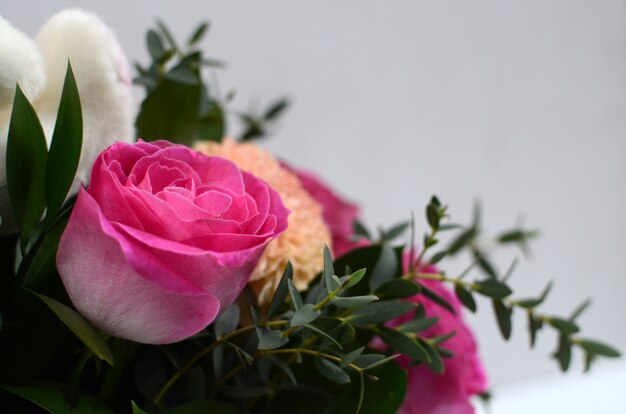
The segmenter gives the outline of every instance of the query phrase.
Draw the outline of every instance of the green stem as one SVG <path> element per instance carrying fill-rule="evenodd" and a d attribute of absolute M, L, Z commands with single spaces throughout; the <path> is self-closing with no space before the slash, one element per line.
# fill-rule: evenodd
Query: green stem
<path fill-rule="evenodd" d="M 254 330 L 254 325 L 248 325 L 216 339 L 212 344 L 204 348 L 196 354 L 180 369 L 174 373 L 161 389 L 154 400 L 155 405 L 160 405 L 163 398 L 170 388 L 196 364 L 201 359 L 212 351 L 218 346 L 221 345 L 229 340 L 242 334 Z M 266 327 L 275 327 L 285 325 L 288 321 L 280 320 L 278 321 L 272 321 L 265 324 Z"/>

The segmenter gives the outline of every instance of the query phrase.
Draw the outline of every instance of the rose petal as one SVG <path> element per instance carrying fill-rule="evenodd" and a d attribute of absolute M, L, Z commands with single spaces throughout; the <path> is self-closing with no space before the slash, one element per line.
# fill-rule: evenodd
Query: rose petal
<path fill-rule="evenodd" d="M 61 239 L 57 256 L 57 267 L 67 291 L 77 310 L 99 329 L 112 335 L 143 343 L 158 344 L 175 342 L 190 336 L 202 329 L 214 320 L 220 308 L 219 301 L 212 295 L 198 287 L 178 279 L 175 291 L 149 280 L 136 272 L 129 265 L 126 253 L 117 238 L 116 232 L 103 216 L 94 199 L 85 191 L 81 190 L 66 229 Z"/>

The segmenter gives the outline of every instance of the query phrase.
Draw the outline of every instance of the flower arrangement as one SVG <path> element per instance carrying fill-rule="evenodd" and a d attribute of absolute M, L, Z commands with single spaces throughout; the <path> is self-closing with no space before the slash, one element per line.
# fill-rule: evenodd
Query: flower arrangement
<path fill-rule="evenodd" d="M 111 30 L 92 14 L 70 9 L 49 19 L 34 42 L 0 17 L 0 188 L 0 407 L 9 412 L 91 413 L 96 412 L 160 413 L 249 412 L 473 413 L 470 397 L 489 397 L 488 381 L 472 331 L 463 321 L 463 311 L 477 312 L 481 295 L 490 303 L 504 340 L 510 338 L 512 312 L 526 312 L 531 346 L 542 328 L 554 329 L 560 335 L 554 356 L 563 372 L 569 368 L 573 349 L 582 351 L 588 369 L 597 357 L 618 357 L 620 353 L 608 344 L 581 336 L 577 319 L 587 306 L 587 301 L 566 318 L 538 311 L 550 292 L 550 283 L 537 298 L 516 299 L 508 282 L 513 268 L 501 275 L 491 266 L 489 251 L 483 248 L 479 213 L 469 225 L 453 224 L 446 205 L 434 196 L 425 208 L 425 222 L 413 219 L 373 235 L 359 220 L 359 209 L 314 176 L 258 147 L 254 140 L 264 137 L 288 105 L 281 99 L 259 114 L 235 113 L 243 128 L 238 138 L 227 138 L 228 99 L 219 100 L 205 83 L 203 67 L 219 65 L 218 61 L 206 59 L 196 45 L 209 27 L 202 23 L 181 47 L 162 22 L 147 32 L 147 44 L 152 60 L 148 66 L 137 65 L 134 83 L 144 87 L 146 94 L 136 119 L 132 107 L 130 68 Z M 526 247 L 536 232 L 516 227 L 495 235 L 494 244 Z M 445 260 L 466 251 L 473 260 L 459 276 L 445 273 Z M 427 232 L 418 242 L 415 232 L 426 225 Z M 450 243 L 440 241 L 444 232 Z"/>

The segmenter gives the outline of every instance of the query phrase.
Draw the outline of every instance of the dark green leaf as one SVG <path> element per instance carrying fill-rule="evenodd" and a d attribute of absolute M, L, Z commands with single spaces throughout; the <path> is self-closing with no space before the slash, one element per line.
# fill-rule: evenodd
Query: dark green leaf
<path fill-rule="evenodd" d="M 397 327 L 398 330 L 409 333 L 417 333 L 427 329 L 433 326 L 439 321 L 440 317 L 434 317 L 432 318 L 425 318 L 413 319 Z"/>
<path fill-rule="evenodd" d="M 336 365 L 326 359 L 319 357 L 314 360 L 314 365 L 317 371 L 322 375 L 330 380 L 339 384 L 346 384 L 350 382 L 350 378 L 346 372 Z"/>
<path fill-rule="evenodd" d="M 509 231 L 502 234 L 497 238 L 498 242 L 503 243 L 517 243 L 524 242 L 532 238 L 537 237 L 539 233 L 535 230 L 529 231 L 518 229 L 513 230 Z"/>
<path fill-rule="evenodd" d="M 472 294 L 460 283 L 455 285 L 455 292 L 458 298 L 465 307 L 471 311 L 475 313 L 477 308 L 475 301 Z"/>
<path fill-rule="evenodd" d="M 17 84 L 8 133 L 6 159 L 6 168 L 8 192 L 13 218 L 20 232 L 23 247 L 25 245 L 34 229 L 39 223 L 45 208 L 46 199 L 45 182 L 45 176 L 47 157 L 47 145 L 43 130 L 34 109 Z"/>
<path fill-rule="evenodd" d="M 400 354 L 395 354 L 397 355 L 390 355 L 392 356 L 378 358 L 378 359 L 369 363 L 365 363 L 366 360 L 361 360 L 362 365 L 357 365 L 359 366 L 363 369 L 365 370 L 369 370 L 374 369 L 382 365 L 394 360 L 400 356 Z"/>
<path fill-rule="evenodd" d="M 487 274 L 490 278 L 494 279 L 498 279 L 498 274 L 493 265 L 487 258 L 485 255 L 479 252 L 475 251 L 474 254 L 476 262 L 483 272 Z"/>
<path fill-rule="evenodd" d="M 384 327 L 379 327 L 379 336 L 385 343 L 401 353 L 406 355 L 419 362 L 431 362 L 428 354 L 421 344 L 420 344 L 414 339 L 408 336 L 404 332 L 390 328 Z"/>
<path fill-rule="evenodd" d="M 160 37 L 156 32 L 150 29 L 147 33 L 146 38 L 148 49 L 151 56 L 154 61 L 160 61 L 165 53 L 165 50 Z"/>
<path fill-rule="evenodd" d="M 570 317 L 570 320 L 573 321 L 577 319 L 590 305 L 592 300 L 588 299 L 582 303 L 575 309 Z"/>
<path fill-rule="evenodd" d="M 415 308 L 417 305 L 413 303 L 405 301 L 393 300 L 395 301 L 381 301 L 375 302 L 357 310 L 345 318 L 355 325 L 365 325 L 382 323 L 400 316 Z"/>
<path fill-rule="evenodd" d="M 288 293 L 288 285 L 287 280 L 292 279 L 293 275 L 293 268 L 290 261 L 286 266 L 280 282 L 275 292 L 269 307 L 267 314 L 267 320 L 271 319 L 277 312 L 280 307 L 284 304 Z"/>
<path fill-rule="evenodd" d="M 588 353 L 594 355 L 598 355 L 613 358 L 617 358 L 621 356 L 620 352 L 614 348 L 604 343 L 598 341 L 585 339 L 576 340 L 576 344 L 582 348 Z"/>
<path fill-rule="evenodd" d="M 357 220 L 355 220 L 353 224 L 353 227 L 355 235 L 358 236 L 365 238 L 369 240 L 372 238 L 370 233 L 364 225 L 364 224 Z"/>
<path fill-rule="evenodd" d="M 381 252 L 378 260 L 370 276 L 369 283 L 371 291 L 374 291 L 383 284 L 394 277 L 398 268 L 398 260 L 394 251 L 391 245 L 384 243 L 381 248 Z"/>
<path fill-rule="evenodd" d="M 188 41 L 188 46 L 192 46 L 194 45 L 201 40 L 209 26 L 209 23 L 205 21 L 200 24 L 194 31 Z"/>
<path fill-rule="evenodd" d="M 187 67 L 178 65 L 165 74 L 165 78 L 178 83 L 189 85 L 196 85 L 200 83 L 200 80 L 196 72 L 193 71 Z"/>
<path fill-rule="evenodd" d="M 528 325 L 530 337 L 530 345 L 531 349 L 535 345 L 536 341 L 536 335 L 539 330 L 543 327 L 543 322 L 532 314 L 532 312 L 528 312 Z"/>
<path fill-rule="evenodd" d="M 488 279 L 486 280 L 472 283 L 472 287 L 475 291 L 493 299 L 502 299 L 508 296 L 512 293 L 512 290 L 504 283 L 495 279 Z"/>
<path fill-rule="evenodd" d="M 393 240 L 403 234 L 410 226 L 410 222 L 402 222 L 395 225 L 388 230 L 383 233 L 382 238 L 384 242 L 388 242 Z"/>
<path fill-rule="evenodd" d="M 464 231 L 452 242 L 448 248 L 448 252 L 450 255 L 454 255 L 469 244 L 475 238 L 477 234 L 477 229 L 473 227 Z"/>
<path fill-rule="evenodd" d="M 428 204 L 426 210 L 426 214 L 429 225 L 432 229 L 438 229 L 439 225 L 440 218 L 437 206 L 431 203 L 432 204 Z"/>
<path fill-rule="evenodd" d="M 504 339 L 507 340 L 510 338 L 512 330 L 511 316 L 512 312 L 512 308 L 506 306 L 502 301 L 497 299 L 493 299 L 492 303 L 499 329 Z"/>
<path fill-rule="evenodd" d="M 560 335 L 559 340 L 559 344 L 557 350 L 553 355 L 557 360 L 562 371 L 566 372 L 569 368 L 571 360 L 571 355 L 572 345 L 569 339 L 566 335 Z"/>
<path fill-rule="evenodd" d="M 545 321 L 558 330 L 563 334 L 572 334 L 576 333 L 580 331 L 579 327 L 572 321 L 557 317 L 550 317 Z"/>
<path fill-rule="evenodd" d="M 304 304 L 297 309 L 293 315 L 290 323 L 292 327 L 302 326 L 310 323 L 314 321 L 321 313 L 321 311 L 317 310 L 313 304 Z"/>
<path fill-rule="evenodd" d="M 447 251 L 441 251 L 439 252 L 434 254 L 430 260 L 429 262 L 432 264 L 435 264 L 441 261 L 448 253 Z"/>
<path fill-rule="evenodd" d="M 235 330 L 239 324 L 240 318 L 240 311 L 239 307 L 237 303 L 234 303 L 231 305 L 217 317 L 214 323 L 215 335 L 218 338 L 222 337 L 225 333 L 229 333 Z"/>
<path fill-rule="evenodd" d="M 430 289 L 423 285 L 420 285 L 422 290 L 422 294 L 429 299 L 443 307 L 447 310 L 453 314 L 457 314 L 456 313 L 455 309 L 444 299 L 439 295 Z"/>
<path fill-rule="evenodd" d="M 388 299 L 400 299 L 414 296 L 421 292 L 421 289 L 420 285 L 411 280 L 403 278 L 396 278 L 386 282 L 376 289 L 375 293 L 381 300 Z"/>
<path fill-rule="evenodd" d="M 174 38 L 170 31 L 167 27 L 163 21 L 157 19 L 156 24 L 158 28 L 165 38 L 169 44 L 170 48 L 175 51 L 179 50 L 177 43 Z"/>
<path fill-rule="evenodd" d="M 210 106 L 208 112 L 205 114 L 201 114 L 197 131 L 198 139 L 219 142 L 224 138 L 226 131 L 226 118 L 224 112 L 224 110 L 220 104 L 216 102 L 210 102 Z"/>
<path fill-rule="evenodd" d="M 289 101 L 286 99 L 281 99 L 271 105 L 267 110 L 264 115 L 265 120 L 269 121 L 274 119 L 278 117 L 289 105 Z"/>
<path fill-rule="evenodd" d="M 67 306 L 51 298 L 41 294 L 32 292 L 46 304 L 67 327 L 97 356 L 101 359 L 107 361 L 111 366 L 114 363 L 113 352 L 106 341 L 99 332 L 80 315 L 75 311 Z"/>
<path fill-rule="evenodd" d="M 132 412 L 134 414 L 150 414 L 140 408 L 135 402 L 131 400 Z"/>
<path fill-rule="evenodd" d="M 355 335 L 355 328 L 351 324 L 347 323 L 340 323 L 328 333 L 335 339 L 340 343 L 343 344 L 348 344 L 354 341 Z"/>
<path fill-rule="evenodd" d="M 518 306 L 530 309 L 534 308 L 538 306 L 544 302 L 548 295 L 552 287 L 552 282 L 549 282 L 539 298 L 533 299 L 527 299 L 514 301 Z"/>
<path fill-rule="evenodd" d="M 378 300 L 378 297 L 374 295 L 366 295 L 364 296 L 357 296 L 339 297 L 335 297 L 331 299 L 330 303 L 340 308 L 351 308 L 366 305 L 373 302 Z"/>
<path fill-rule="evenodd" d="M 75 408 L 71 411 L 68 407 L 62 392 L 63 384 L 54 382 L 46 382 L 25 386 L 0 386 L 1 388 L 35 404 L 50 413 L 57 414 L 83 413 L 98 414 L 112 414 L 112 411 L 103 403 L 91 395 L 86 393 L 80 393 L 76 402 Z"/>
<path fill-rule="evenodd" d="M 49 229 L 53 224 L 71 186 L 75 176 L 81 154 L 83 129 L 82 113 L 80 99 L 71 65 L 68 63 L 66 75 L 49 152 L 46 167 L 46 176 L 45 181 L 47 205 L 46 220 L 46 228 Z"/>
<path fill-rule="evenodd" d="M 441 357 L 438 352 L 436 348 L 428 342 L 418 337 L 418 341 L 423 348 L 426 352 L 430 360 L 428 363 L 428 367 L 433 371 L 437 373 L 444 373 L 444 364 Z"/>
<path fill-rule="evenodd" d="M 263 350 L 269 350 L 279 348 L 289 342 L 288 338 L 284 337 L 281 331 L 273 330 L 261 337 L 260 341 L 259 339 L 258 349 Z"/>

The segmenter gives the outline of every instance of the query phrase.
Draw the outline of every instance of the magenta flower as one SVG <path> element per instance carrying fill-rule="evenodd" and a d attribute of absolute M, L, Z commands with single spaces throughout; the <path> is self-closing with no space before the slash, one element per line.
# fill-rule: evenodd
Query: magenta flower
<path fill-rule="evenodd" d="M 420 294 L 408 300 L 424 305 L 426 317 L 440 317 L 438 323 L 420 334 L 426 337 L 435 337 L 455 331 L 455 335 L 441 345 L 455 354 L 452 358 L 444 358 L 445 371 L 441 374 L 437 374 L 424 365 L 410 366 L 408 358 L 400 357 L 398 362 L 408 370 L 408 387 L 406 396 L 399 413 L 406 414 L 473 414 L 474 410 L 469 397 L 487 391 L 487 377 L 479 356 L 473 333 L 462 318 L 462 306 L 456 295 L 441 282 L 430 280 L 422 280 L 419 282 L 439 295 L 455 309 L 456 315 Z M 413 315 L 407 313 L 393 322 L 394 327 L 411 319 Z M 429 267 L 420 271 L 427 273 L 438 273 L 434 267 Z M 405 272 L 408 268 L 408 256 L 405 254 Z"/>
<path fill-rule="evenodd" d="M 77 310 L 99 329 L 108 334 L 144 343 L 157 344 L 176 342 L 197 333 L 213 321 L 221 310 L 233 303 L 246 284 L 267 244 L 286 229 L 289 211 L 285 208 L 278 194 L 263 181 L 241 170 L 228 160 L 202 155 L 186 147 L 162 141 L 150 143 L 140 142 L 135 144 L 116 143 L 101 153 L 94 163 L 89 189 L 80 191 L 77 201 L 59 245 L 57 267 L 67 291 Z"/>
<path fill-rule="evenodd" d="M 283 164 L 297 175 L 305 190 L 322 206 L 323 212 L 323 217 L 332 234 L 333 250 L 334 256 L 338 257 L 355 248 L 364 246 L 370 244 L 366 239 L 356 240 L 353 226 L 360 214 L 359 207 L 355 204 L 343 199 L 317 177 L 313 174 L 302 170 L 298 170 L 294 169 L 290 166 Z"/>

